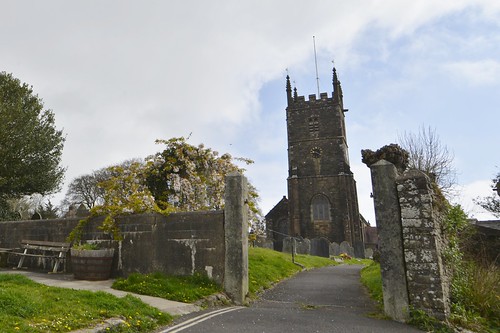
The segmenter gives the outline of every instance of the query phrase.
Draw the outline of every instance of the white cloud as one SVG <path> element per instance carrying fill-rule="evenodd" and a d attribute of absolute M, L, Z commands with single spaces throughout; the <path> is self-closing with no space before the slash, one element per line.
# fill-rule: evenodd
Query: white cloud
<path fill-rule="evenodd" d="M 473 61 L 461 61 L 450 63 L 444 66 L 444 69 L 453 77 L 467 85 L 492 85 L 500 83 L 500 61 L 489 59 L 483 59 L 485 60 Z"/>
<path fill-rule="evenodd" d="M 365 165 L 361 163 L 352 163 L 351 166 L 351 170 L 354 174 L 355 179 L 357 183 L 358 204 L 360 213 L 366 220 L 370 222 L 371 226 L 376 226 L 373 197 L 371 197 L 372 191 L 371 180 L 371 176 L 370 169 Z"/>
<path fill-rule="evenodd" d="M 258 100 L 263 84 L 282 79 L 285 67 L 290 69 L 299 87 L 309 87 L 305 77 L 312 77 L 312 35 L 317 37 L 318 55 L 330 66 L 329 59 L 334 57 L 341 76 L 348 70 L 354 75 L 363 76 L 360 70 L 376 56 L 386 63 L 394 62 L 397 70 L 415 69 L 404 76 L 387 76 L 387 80 L 373 87 L 371 96 L 360 96 L 344 87 L 346 98 L 378 99 L 395 94 L 405 95 L 412 91 L 412 85 L 421 69 L 412 61 L 408 67 L 400 67 L 408 58 L 398 58 L 402 53 L 397 42 L 403 38 L 417 40 L 422 27 L 430 26 L 448 15 L 480 6 L 491 18 L 498 14 L 498 3 L 485 1 L 372 1 L 258 1 L 254 2 L 226 1 L 205 2 L 201 1 L 138 2 L 126 1 L 43 1 L 11 2 L 5 6 L 0 25 L 1 52 L 0 62 L 8 72 L 33 85 L 48 107 L 54 110 L 58 126 L 63 127 L 68 137 L 63 157 L 68 168 L 67 179 L 128 158 L 143 157 L 155 151 L 154 139 L 193 134 L 191 143 L 203 142 L 214 149 L 256 159 L 252 178 L 259 189 L 267 209 L 281 198 L 286 182 L 286 133 L 265 122 L 285 122 L 283 109 L 270 109 L 270 100 Z M 347 127 L 352 162 L 358 160 L 360 148 L 378 148 L 396 135 L 400 110 L 371 110 L 367 101 L 365 110 L 355 110 L 347 115 L 353 127 Z M 368 169 L 353 162 L 360 196 L 360 206 L 370 207 L 366 195 L 371 186 L 366 177 Z M 414 46 L 417 54 L 424 55 L 441 40 L 422 39 Z M 498 64 L 488 64 L 461 75 L 473 75 L 476 70 L 498 73 Z M 360 46 L 368 42 L 378 47 L 378 55 L 365 52 Z M 274 99 L 284 99 L 284 87 L 276 91 Z M 300 91 L 305 95 L 316 92 L 314 86 Z M 459 66 L 463 60 L 454 58 L 449 66 Z M 388 71 L 384 64 L 375 69 L 381 72 Z M 478 50 L 487 44 L 477 41 Z M 320 71 L 330 74 L 331 67 Z"/>
<path fill-rule="evenodd" d="M 481 207 L 474 203 L 474 199 L 490 196 L 494 194 L 491 188 L 491 180 L 477 180 L 462 186 L 459 186 L 457 190 L 458 194 L 457 198 L 453 200 L 455 204 L 456 203 L 460 204 L 466 213 L 471 217 L 475 218 L 479 220 L 486 220 L 497 219 L 494 215 L 485 210 Z"/>

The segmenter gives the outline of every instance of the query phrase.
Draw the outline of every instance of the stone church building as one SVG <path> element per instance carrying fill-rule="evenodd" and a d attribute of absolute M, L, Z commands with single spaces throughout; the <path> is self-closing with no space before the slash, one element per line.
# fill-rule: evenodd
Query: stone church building
<path fill-rule="evenodd" d="M 354 248 L 356 256 L 364 257 L 363 234 L 363 226 L 359 212 L 355 179 L 350 168 L 344 116 L 348 110 L 344 109 L 342 90 L 335 68 L 333 68 L 333 92 L 330 98 L 327 93 L 321 93 L 319 97 L 313 94 L 307 100 L 302 96 L 298 96 L 296 87 L 292 90 L 289 76 L 286 77 L 287 106 L 286 113 L 288 144 L 288 198 L 284 197 L 266 216 L 266 225 L 269 238 L 273 240 L 278 251 L 280 244 L 285 235 L 298 236 L 311 239 L 321 237 L 327 238 L 331 242 L 349 242 Z"/>

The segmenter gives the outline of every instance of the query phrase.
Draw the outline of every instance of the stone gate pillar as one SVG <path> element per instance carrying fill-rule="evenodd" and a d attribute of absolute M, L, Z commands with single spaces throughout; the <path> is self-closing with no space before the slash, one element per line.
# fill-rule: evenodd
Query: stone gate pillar
<path fill-rule="evenodd" d="M 225 200 L 224 217 L 225 239 L 225 262 L 224 289 L 236 304 L 243 304 L 248 291 L 248 203 L 247 205 L 248 191 L 247 181 L 244 176 L 236 172 L 226 175 Z"/>
<path fill-rule="evenodd" d="M 383 159 L 371 165 L 370 164 L 377 230 L 379 241 L 379 246 L 383 287 L 384 312 L 393 319 L 397 321 L 404 322 L 409 318 L 409 302 L 404 257 L 401 220 L 398 194 L 395 182 L 398 175 L 396 167 L 391 163 Z"/>

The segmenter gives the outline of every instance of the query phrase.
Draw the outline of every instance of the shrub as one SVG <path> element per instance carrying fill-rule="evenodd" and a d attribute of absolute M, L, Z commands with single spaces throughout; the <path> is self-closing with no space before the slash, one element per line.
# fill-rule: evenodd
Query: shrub
<path fill-rule="evenodd" d="M 478 331 L 496 331 L 500 325 L 500 272 L 498 267 L 491 263 L 489 264 L 482 258 L 468 251 L 475 246 L 470 245 L 475 231 L 472 226 L 468 223 L 467 216 L 459 205 L 448 207 L 448 212 L 443 225 L 443 231 L 449 242 L 444 254 L 445 263 L 451 275 L 451 314 L 450 319 L 453 324 Z"/>
<path fill-rule="evenodd" d="M 500 270 L 495 266 L 484 267 L 472 261 L 466 261 L 461 264 L 459 268 L 455 270 L 451 288 L 452 314 L 451 318 L 453 322 L 461 326 L 473 329 L 485 329 L 485 327 L 495 328 L 500 328 Z"/>

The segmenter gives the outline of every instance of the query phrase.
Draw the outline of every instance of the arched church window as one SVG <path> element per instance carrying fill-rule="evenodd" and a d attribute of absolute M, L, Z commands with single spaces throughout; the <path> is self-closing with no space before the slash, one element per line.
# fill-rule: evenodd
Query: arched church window
<path fill-rule="evenodd" d="M 312 198 L 311 203 L 311 210 L 312 220 L 315 221 L 323 221 L 330 220 L 330 203 L 328 199 L 325 195 L 319 194 L 317 194 Z"/>

